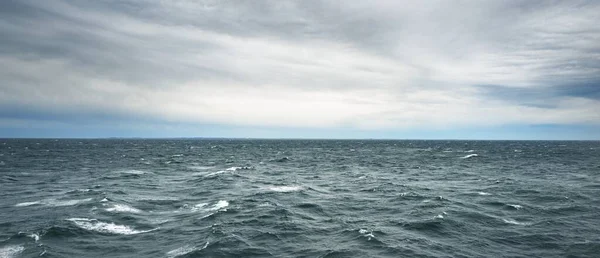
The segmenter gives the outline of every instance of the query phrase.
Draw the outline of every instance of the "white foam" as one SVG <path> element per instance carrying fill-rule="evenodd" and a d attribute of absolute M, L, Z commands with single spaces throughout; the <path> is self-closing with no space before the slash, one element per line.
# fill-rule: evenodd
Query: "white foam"
<path fill-rule="evenodd" d="M 476 194 L 484 196 L 488 196 L 492 194 L 491 193 L 483 192 L 479 192 Z"/>
<path fill-rule="evenodd" d="M 128 226 L 124 225 L 119 225 L 112 223 L 102 222 L 94 219 L 80 218 L 70 218 L 66 220 L 73 222 L 79 227 L 86 230 L 94 231 L 102 233 L 116 234 L 125 235 L 130 235 L 143 233 L 150 232 L 156 229 L 148 230 L 136 230 Z"/>
<path fill-rule="evenodd" d="M 138 170 L 124 170 L 122 171 L 118 171 L 125 174 L 137 175 L 141 175 L 146 174 L 149 172 Z"/>
<path fill-rule="evenodd" d="M 214 166 L 189 166 L 188 168 L 196 170 L 206 170 L 214 168 Z"/>
<path fill-rule="evenodd" d="M 243 166 L 241 167 L 231 167 L 226 169 L 226 171 L 230 171 L 245 170 L 249 170 L 253 168 L 250 166 Z"/>
<path fill-rule="evenodd" d="M 30 206 L 40 204 L 42 203 L 39 201 L 34 201 L 32 202 L 25 202 L 16 204 L 15 207 L 21 207 Z"/>
<path fill-rule="evenodd" d="M 106 197 L 104 198 L 99 202 L 108 202 L 109 201 Z"/>
<path fill-rule="evenodd" d="M 465 159 L 466 159 L 474 157 L 478 157 L 480 155 L 476 154 L 471 154 L 467 155 L 463 157 L 460 158 Z"/>
<path fill-rule="evenodd" d="M 442 219 L 445 217 L 441 214 L 436 215 L 434 218 L 437 219 Z"/>
<path fill-rule="evenodd" d="M 199 249 L 197 249 L 189 245 L 186 245 L 170 251 L 166 253 L 168 258 L 172 258 L 188 254 L 194 251 L 198 250 L 202 250 L 206 248 L 208 246 L 209 242 L 208 241 Z"/>
<path fill-rule="evenodd" d="M 38 234 L 34 233 L 31 234 L 27 236 L 33 239 L 34 239 L 35 242 L 38 242 L 40 238 L 40 236 Z"/>
<path fill-rule="evenodd" d="M 170 251 L 166 253 L 167 257 L 172 258 L 179 256 L 180 256 L 191 253 L 192 252 L 196 249 L 195 248 L 189 245 L 186 245 Z"/>
<path fill-rule="evenodd" d="M 372 239 L 370 238 L 375 238 L 374 233 L 373 235 L 372 231 L 369 231 L 365 229 L 359 229 L 359 231 L 358 232 L 364 236 L 362 237 L 366 237 L 369 239 L 367 239 L 368 241 Z"/>
<path fill-rule="evenodd" d="M 18 245 L 10 245 L 8 246 L 0 247 L 0 258 L 10 258 L 15 257 L 19 254 L 25 249 L 24 246 Z"/>
<path fill-rule="evenodd" d="M 268 188 L 269 191 L 278 192 L 292 192 L 304 190 L 302 186 L 274 186 Z"/>
<path fill-rule="evenodd" d="M 503 221 L 504 222 L 508 224 L 519 225 L 523 225 L 528 226 L 526 225 L 530 225 L 533 223 L 523 222 L 519 222 L 515 220 L 511 219 L 502 219 Z"/>
<path fill-rule="evenodd" d="M 113 212 L 134 213 L 140 213 L 144 212 L 136 208 L 123 204 L 115 204 L 111 207 L 106 209 L 106 211 Z"/>
<path fill-rule="evenodd" d="M 208 210 L 213 211 L 222 209 L 229 206 L 229 202 L 225 200 L 219 200 L 218 202 L 208 209 Z"/>
<path fill-rule="evenodd" d="M 474 150 L 468 150 L 464 152 L 470 153 L 474 152 Z"/>
<path fill-rule="evenodd" d="M 88 202 L 92 200 L 92 198 L 85 198 L 87 199 L 71 200 L 60 200 L 50 199 L 43 202 L 44 205 L 56 207 L 67 206 L 71 206 L 86 202 Z"/>
<path fill-rule="evenodd" d="M 226 172 L 228 171 L 222 170 L 220 171 L 212 172 L 208 174 L 205 175 L 205 177 L 210 177 L 215 176 Z"/>
<path fill-rule="evenodd" d="M 67 206 L 71 206 L 76 205 L 80 203 L 88 202 L 92 200 L 92 198 L 86 198 L 86 199 L 64 200 L 49 199 L 37 201 L 19 203 L 14 206 L 18 207 L 22 207 L 36 205 L 40 205 L 56 207 Z"/>
<path fill-rule="evenodd" d="M 521 205 L 515 204 L 508 204 L 508 206 L 509 206 L 518 210 L 518 209 L 522 209 L 523 207 Z"/>
<path fill-rule="evenodd" d="M 225 200 L 219 200 L 218 202 L 207 208 L 207 206 L 210 204 L 206 203 L 201 203 L 194 205 L 195 206 L 190 209 L 193 211 L 201 211 L 208 212 L 221 210 L 229 206 L 229 202 Z"/>

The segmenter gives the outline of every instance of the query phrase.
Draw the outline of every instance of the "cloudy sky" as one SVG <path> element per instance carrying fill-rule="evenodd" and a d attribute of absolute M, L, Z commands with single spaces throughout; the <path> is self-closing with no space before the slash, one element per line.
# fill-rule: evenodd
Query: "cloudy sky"
<path fill-rule="evenodd" d="M 59 0 L 2 0 L 0 7 L 0 137 L 225 137 L 489 139 L 600 139 L 600 1 L 398 1 L 394 0 L 352 1 L 275 0 L 271 1 L 152 0 L 63 1 Z"/>

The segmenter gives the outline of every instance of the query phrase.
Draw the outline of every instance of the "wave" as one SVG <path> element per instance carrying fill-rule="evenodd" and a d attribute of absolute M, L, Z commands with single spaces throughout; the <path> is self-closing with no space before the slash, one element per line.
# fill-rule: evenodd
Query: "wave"
<path fill-rule="evenodd" d="M 209 206 L 209 203 L 201 203 L 197 204 L 190 208 L 193 212 L 199 211 L 208 212 L 213 211 L 217 211 L 229 206 L 229 202 L 225 200 L 219 200 L 219 201 L 211 206 Z M 189 206 L 185 205 L 184 204 L 183 208 L 189 208 Z"/>
<path fill-rule="evenodd" d="M 304 189 L 302 186 L 272 186 L 274 187 L 270 187 L 266 188 L 270 191 L 277 192 L 293 192 L 300 191 Z"/>
<path fill-rule="evenodd" d="M 196 250 L 194 247 L 187 245 L 186 245 L 170 251 L 166 253 L 166 254 L 168 258 L 172 258 L 188 254 Z"/>
<path fill-rule="evenodd" d="M 205 175 L 205 177 L 211 177 L 224 173 L 228 172 L 229 171 L 222 170 L 220 171 L 212 172 L 208 174 Z"/>
<path fill-rule="evenodd" d="M 181 256 L 189 254 L 195 251 L 199 251 L 205 249 L 209 244 L 208 240 L 201 248 L 196 248 L 192 246 L 188 245 L 180 247 L 176 249 L 170 251 L 166 253 L 166 254 L 168 258 L 172 258 Z"/>
<path fill-rule="evenodd" d="M 519 225 L 521 225 L 528 226 L 533 224 L 529 222 L 519 222 L 515 220 L 511 219 L 502 219 L 503 221 L 504 222 L 508 224 Z"/>
<path fill-rule="evenodd" d="M 192 211 L 206 211 L 204 212 L 216 211 L 221 210 L 229 206 L 229 202 L 226 200 L 219 200 L 218 202 L 209 207 L 206 207 L 210 204 L 206 203 L 204 203 L 196 204 L 193 208 L 192 206 Z"/>
<path fill-rule="evenodd" d="M 366 240 L 370 241 L 372 238 L 376 238 L 375 237 L 372 231 L 371 231 L 364 229 L 362 229 L 362 228 L 358 230 L 359 234 L 360 234 L 364 237 L 369 238 Z"/>
<path fill-rule="evenodd" d="M 0 257 L 5 258 L 10 258 L 15 257 L 18 255 L 25 249 L 24 246 L 20 245 L 10 245 L 8 246 L 0 247 Z"/>
<path fill-rule="evenodd" d="M 230 171 L 245 170 L 249 170 L 253 168 L 250 166 L 243 166 L 241 167 L 231 167 L 226 169 L 226 171 Z"/>
<path fill-rule="evenodd" d="M 73 222 L 77 226 L 81 228 L 89 231 L 93 231 L 101 233 L 115 234 L 124 235 L 130 235 L 150 232 L 157 229 L 145 230 L 136 230 L 128 226 L 124 225 L 120 225 L 112 223 L 97 221 L 99 220 L 84 218 L 70 218 L 66 220 Z"/>
<path fill-rule="evenodd" d="M 28 202 L 19 203 L 15 204 L 15 207 L 23 207 L 37 205 L 41 205 L 55 207 L 67 206 L 71 206 L 91 201 L 94 198 L 85 198 L 87 199 L 66 200 L 47 199 L 38 201 Z"/>
<path fill-rule="evenodd" d="M 477 154 L 470 154 L 462 157 L 460 158 L 462 159 L 466 159 L 480 156 Z"/>
<path fill-rule="evenodd" d="M 114 204 L 113 206 L 105 209 L 106 211 L 113 212 L 134 213 L 142 213 L 143 211 L 133 207 L 123 204 Z"/>
<path fill-rule="evenodd" d="M 118 171 L 119 173 L 131 175 L 142 175 L 150 173 L 145 171 L 140 170 L 136 170 L 132 169 L 133 170 L 124 170 Z"/>
<path fill-rule="evenodd" d="M 249 170 L 254 168 L 250 166 L 244 166 L 242 167 L 231 167 L 224 170 L 222 170 L 214 172 L 209 173 L 204 176 L 207 177 L 212 177 L 221 174 L 229 172 L 234 172 L 240 170 Z"/>
<path fill-rule="evenodd" d="M 479 192 L 476 194 L 483 196 L 487 196 L 491 195 L 491 193 L 483 192 Z"/>
<path fill-rule="evenodd" d="M 188 166 L 189 169 L 196 170 L 208 170 L 214 168 L 214 166 Z"/>
<path fill-rule="evenodd" d="M 23 207 L 30 206 L 34 205 L 41 204 L 41 201 L 34 201 L 32 202 L 26 202 L 15 204 L 15 207 Z"/>
<path fill-rule="evenodd" d="M 75 193 L 80 192 L 89 192 L 93 190 L 86 188 L 84 189 L 77 189 L 68 191 L 67 194 Z"/>
<path fill-rule="evenodd" d="M 511 207 L 518 210 L 523 208 L 523 206 L 516 204 L 507 204 L 507 206 Z"/>

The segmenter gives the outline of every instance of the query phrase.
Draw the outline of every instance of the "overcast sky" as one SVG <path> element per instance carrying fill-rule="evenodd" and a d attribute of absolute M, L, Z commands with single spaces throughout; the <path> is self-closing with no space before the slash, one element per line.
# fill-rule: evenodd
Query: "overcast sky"
<path fill-rule="evenodd" d="M 258 1 L 135 0 L 107 1 L 2 0 L 0 7 L 0 137 L 194 137 L 392 138 L 525 139 L 600 139 L 600 1 L 290 1 L 284 0 Z"/>

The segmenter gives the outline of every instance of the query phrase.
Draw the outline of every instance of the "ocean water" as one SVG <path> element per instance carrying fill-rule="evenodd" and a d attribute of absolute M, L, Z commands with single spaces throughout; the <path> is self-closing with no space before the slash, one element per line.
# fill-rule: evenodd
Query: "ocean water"
<path fill-rule="evenodd" d="M 526 141 L 400 141 L 366 140 L 267 140 L 187 139 L 174 140 L 108 139 L 100 140 L 0 139 L 0 257 L 359 257 L 600 257 L 600 142 Z"/>

